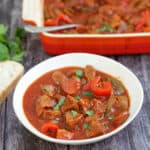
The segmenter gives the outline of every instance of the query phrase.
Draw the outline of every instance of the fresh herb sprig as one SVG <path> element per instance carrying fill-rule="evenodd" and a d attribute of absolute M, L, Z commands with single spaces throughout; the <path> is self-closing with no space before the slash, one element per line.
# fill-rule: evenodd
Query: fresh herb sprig
<path fill-rule="evenodd" d="M 17 27 L 16 28 L 14 32 L 14 34 L 12 38 L 9 37 L 8 32 L 8 27 L 3 24 L 0 24 L 0 61 L 11 60 L 19 62 L 22 61 L 24 54 L 25 53 L 22 47 L 22 42 L 26 37 L 26 31 L 25 33 L 24 29 Z"/>

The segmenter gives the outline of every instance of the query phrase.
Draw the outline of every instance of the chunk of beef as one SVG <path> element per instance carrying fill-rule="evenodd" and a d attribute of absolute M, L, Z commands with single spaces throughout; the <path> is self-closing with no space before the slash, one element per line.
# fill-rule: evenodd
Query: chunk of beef
<path fill-rule="evenodd" d="M 100 100 L 96 99 L 93 100 L 93 105 L 95 105 L 91 108 L 94 110 L 95 114 L 99 114 L 97 115 L 102 116 L 105 110 L 105 106 Z"/>
<path fill-rule="evenodd" d="M 96 71 L 92 66 L 88 65 L 87 65 L 84 70 L 85 74 L 85 76 L 89 81 L 95 77 L 96 75 Z"/>
<path fill-rule="evenodd" d="M 50 120 L 51 120 L 61 117 L 61 111 L 57 110 L 48 109 L 48 110 L 45 109 L 42 114 L 43 115 L 41 115 L 43 119 Z"/>
<path fill-rule="evenodd" d="M 42 89 L 43 93 L 49 96 L 54 96 L 56 93 L 56 87 L 53 85 L 44 85 L 43 87 L 42 85 Z"/>
<path fill-rule="evenodd" d="M 115 105 L 118 109 L 123 110 L 127 110 L 129 108 L 129 104 L 128 97 L 126 96 L 120 95 L 122 96 L 118 96 L 116 100 Z"/>
<path fill-rule="evenodd" d="M 79 110 L 78 102 L 71 96 L 69 94 L 66 98 L 65 102 L 62 106 L 61 108 L 62 112 L 66 112 L 73 109 L 74 110 Z"/>
<path fill-rule="evenodd" d="M 45 108 L 50 108 L 54 106 L 55 106 L 56 103 L 55 100 L 51 99 L 50 97 L 46 95 L 41 95 L 43 96 L 40 96 L 36 102 L 36 106 L 35 107 L 37 115 L 40 116 L 43 112 Z"/>
<path fill-rule="evenodd" d="M 70 128 L 74 128 L 77 124 L 78 126 L 79 122 L 83 119 L 83 114 L 77 113 L 76 117 L 75 115 L 74 117 L 70 111 L 68 111 L 65 115 L 66 125 Z"/>
<path fill-rule="evenodd" d="M 127 111 L 123 111 L 125 112 L 122 112 L 116 116 L 115 117 L 111 122 L 112 125 L 117 126 L 121 125 L 122 123 L 126 121 L 129 116 L 129 112 Z"/>
<path fill-rule="evenodd" d="M 101 123 L 95 120 L 91 120 L 93 121 L 86 123 L 88 124 L 88 128 L 86 129 L 84 130 L 86 130 L 85 133 L 87 137 L 87 138 L 94 137 L 98 135 L 100 135 L 104 134 L 104 130 L 102 125 L 100 124 Z"/>
<path fill-rule="evenodd" d="M 69 140 L 73 139 L 74 135 L 74 133 L 66 130 L 64 129 L 58 129 L 57 132 L 56 138 L 58 139 L 62 139 Z"/>
<path fill-rule="evenodd" d="M 87 99 L 80 99 L 79 104 L 79 105 L 81 108 L 84 114 L 85 112 L 86 114 L 87 110 L 89 110 L 91 108 L 92 104 L 91 100 Z"/>

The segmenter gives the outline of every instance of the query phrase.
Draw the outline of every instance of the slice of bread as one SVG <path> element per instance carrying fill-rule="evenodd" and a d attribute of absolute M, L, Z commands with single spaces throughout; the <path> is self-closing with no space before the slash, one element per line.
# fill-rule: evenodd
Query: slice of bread
<path fill-rule="evenodd" d="M 19 80 L 21 76 L 22 76 L 24 72 L 24 68 L 22 64 L 12 61 L 3 61 L 5 62 L 0 62 L 0 104 L 4 101 L 10 92 L 12 91 L 16 84 Z"/>

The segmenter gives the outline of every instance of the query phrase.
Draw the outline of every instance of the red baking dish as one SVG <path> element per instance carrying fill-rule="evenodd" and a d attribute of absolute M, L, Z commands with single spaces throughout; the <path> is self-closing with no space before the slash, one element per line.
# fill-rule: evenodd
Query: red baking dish
<path fill-rule="evenodd" d="M 130 54 L 135 54 L 150 53 L 150 33 L 136 33 L 114 34 L 65 34 L 61 34 L 45 33 L 45 32 L 40 34 L 40 38 L 43 45 L 45 51 L 50 54 L 59 54 L 71 52 L 87 52 L 100 54 L 109 55 Z M 32 0 L 24 0 L 23 3 L 23 14 L 22 16 L 25 23 L 34 25 L 39 26 L 43 26 L 44 18 L 43 4 L 44 0 Z"/>

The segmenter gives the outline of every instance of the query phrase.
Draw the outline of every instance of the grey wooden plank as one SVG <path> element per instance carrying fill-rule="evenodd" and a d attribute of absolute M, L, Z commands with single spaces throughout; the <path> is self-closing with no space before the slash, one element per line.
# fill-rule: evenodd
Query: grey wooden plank
<path fill-rule="evenodd" d="M 6 125 L 5 122 L 6 124 L 5 120 L 6 108 L 6 102 L 7 104 L 6 99 L 5 101 L 0 107 L 0 150 L 3 150 L 5 145 L 4 146 L 5 136 L 5 129 Z M 8 10 L 11 10 L 11 6 L 12 6 L 9 0 L 1 0 L 0 5 L 0 23 L 2 23 L 8 25 L 10 21 L 9 19 L 10 17 L 10 13 L 9 15 Z"/>
<path fill-rule="evenodd" d="M 37 137 L 33 135 L 28 131 L 20 124 L 13 111 L 12 104 L 12 94 L 11 94 L 8 99 L 7 109 L 6 116 L 6 123 L 7 123 L 5 127 L 6 128 L 5 135 L 5 150 L 27 150 L 31 149 L 44 150 L 67 149 L 67 146 L 56 144 L 51 143 L 41 140 Z M 44 53 L 42 48 L 41 45 L 41 44 L 37 35 L 28 35 L 28 38 L 25 44 L 26 54 L 26 55 L 23 62 L 26 71 L 36 64 L 49 57 L 46 53 Z M 13 32 L 13 29 L 17 26 L 23 26 L 22 22 L 21 21 L 21 8 L 22 2 L 18 0 L 12 2 L 14 7 L 11 13 L 11 21 L 10 25 L 11 29 L 10 33 L 12 36 Z"/>
<path fill-rule="evenodd" d="M 3 150 L 4 146 L 5 130 L 5 105 L 7 104 L 3 103 L 0 107 L 0 150 Z"/>
<path fill-rule="evenodd" d="M 146 150 L 150 149 L 150 117 L 149 113 L 150 107 L 150 96 L 149 94 L 150 86 L 148 83 L 150 80 L 150 65 L 149 67 L 150 61 L 150 55 L 140 55 L 135 57 L 131 56 L 121 57 L 120 56 L 119 61 L 125 65 L 135 73 L 141 82 L 143 86 L 145 95 L 144 101 L 142 109 L 138 115 L 135 119 L 129 126 L 128 129 L 127 127 L 130 142 L 131 148 L 132 149 L 141 150 Z"/>
<path fill-rule="evenodd" d="M 35 136 L 25 129 L 21 123 L 17 119 L 12 107 L 12 93 L 8 98 L 7 110 L 6 117 L 6 121 L 7 123 L 5 127 L 6 128 L 5 135 L 5 150 L 28 150 L 32 149 L 39 150 L 55 150 L 63 148 L 64 150 L 67 149 L 67 146 L 59 145 L 60 144 L 55 144 L 47 142 L 44 141 Z"/>

